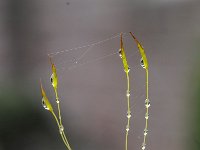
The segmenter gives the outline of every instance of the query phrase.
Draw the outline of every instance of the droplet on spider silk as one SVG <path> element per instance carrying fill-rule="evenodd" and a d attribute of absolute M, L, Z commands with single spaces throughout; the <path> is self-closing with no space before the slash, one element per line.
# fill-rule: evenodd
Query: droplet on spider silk
<path fill-rule="evenodd" d="M 50 110 L 49 109 L 46 104 L 43 96 L 42 101 L 42 105 L 46 110 Z"/>
<path fill-rule="evenodd" d="M 122 50 L 120 48 L 118 52 L 120 57 L 121 59 L 122 57 Z"/>
<path fill-rule="evenodd" d="M 142 57 L 140 60 L 140 65 L 143 67 L 141 68 L 145 68 L 144 62 Z"/>

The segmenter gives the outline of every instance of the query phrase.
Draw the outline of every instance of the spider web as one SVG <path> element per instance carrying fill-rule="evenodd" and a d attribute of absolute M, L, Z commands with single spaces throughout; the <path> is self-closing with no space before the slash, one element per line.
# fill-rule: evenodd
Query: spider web
<path fill-rule="evenodd" d="M 116 114 L 122 118 L 126 119 L 126 113 L 127 109 L 126 104 L 126 80 L 122 62 L 118 52 L 120 47 L 120 33 L 119 33 L 112 36 L 102 40 L 81 46 L 69 49 L 59 51 L 55 51 L 48 54 L 52 59 L 57 69 L 58 77 L 60 84 L 60 91 L 61 99 L 66 99 L 70 101 L 73 101 L 72 104 L 67 104 L 78 113 L 84 113 L 89 114 L 82 109 L 88 109 L 88 103 L 93 110 L 89 111 L 90 113 L 95 110 L 99 114 L 97 103 L 101 103 L 99 106 L 99 110 L 103 107 L 105 108 L 104 111 L 109 111 L 109 107 L 115 107 L 115 103 L 119 104 L 113 112 L 114 115 L 119 108 L 123 114 Z M 145 74 L 140 64 L 140 55 L 135 44 L 133 42 L 128 33 L 123 33 L 123 37 L 128 63 L 131 69 L 130 75 L 131 81 L 131 109 L 133 117 L 132 119 L 131 117 L 130 140 L 137 138 L 136 145 L 140 146 L 142 141 L 143 135 L 143 125 L 139 128 L 138 132 L 134 133 L 136 131 L 135 127 L 140 126 L 134 124 L 139 120 L 139 125 L 141 121 L 144 126 L 144 115 L 145 111 L 144 107 L 145 91 Z M 127 123 L 123 120 L 123 133 L 125 130 L 125 124 Z M 107 101 L 104 99 L 112 99 L 109 97 L 114 97 L 113 100 Z M 93 99 L 96 95 L 101 98 Z M 109 96 L 109 89 L 114 92 L 110 92 L 111 96 Z M 111 83 L 111 86 L 107 85 Z M 78 106 L 77 103 L 81 103 Z M 87 95 L 88 91 L 90 93 Z M 113 87 L 112 89 L 109 87 Z"/>

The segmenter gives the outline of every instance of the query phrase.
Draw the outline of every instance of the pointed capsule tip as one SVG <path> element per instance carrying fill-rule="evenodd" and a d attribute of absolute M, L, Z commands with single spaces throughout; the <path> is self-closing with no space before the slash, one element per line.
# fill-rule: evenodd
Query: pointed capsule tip
<path fill-rule="evenodd" d="M 120 45 L 122 51 L 123 49 L 123 33 L 121 31 L 120 36 L 120 43 L 121 41 Z"/>
<path fill-rule="evenodd" d="M 40 87 L 42 95 L 43 97 L 45 94 L 42 83 L 41 78 L 40 79 Z"/>
<path fill-rule="evenodd" d="M 132 32 L 129 32 L 137 44 L 141 44 L 140 43 L 135 36 L 134 36 Z"/>
<path fill-rule="evenodd" d="M 52 58 L 49 54 L 48 57 L 51 64 L 52 65 L 53 65 Z"/>
<path fill-rule="evenodd" d="M 40 86 L 42 90 L 42 81 L 40 77 Z"/>

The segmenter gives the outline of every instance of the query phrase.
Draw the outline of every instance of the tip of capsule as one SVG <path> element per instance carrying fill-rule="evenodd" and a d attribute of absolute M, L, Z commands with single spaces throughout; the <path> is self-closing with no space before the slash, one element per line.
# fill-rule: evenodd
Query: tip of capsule
<path fill-rule="evenodd" d="M 52 58 L 49 54 L 48 57 L 51 64 L 52 65 L 53 65 Z"/>
<path fill-rule="evenodd" d="M 135 36 L 134 36 L 132 32 L 129 32 L 137 44 L 141 44 L 140 43 Z"/>
<path fill-rule="evenodd" d="M 40 77 L 40 87 L 42 95 L 43 97 L 44 95 L 44 91 L 41 79 Z"/>
<path fill-rule="evenodd" d="M 120 41 L 121 43 L 120 42 L 121 49 L 122 51 L 123 47 L 123 33 L 121 31 L 120 36 Z"/>

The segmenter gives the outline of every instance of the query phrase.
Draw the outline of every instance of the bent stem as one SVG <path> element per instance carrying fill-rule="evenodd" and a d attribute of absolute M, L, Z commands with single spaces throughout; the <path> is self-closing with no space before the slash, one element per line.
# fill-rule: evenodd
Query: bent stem
<path fill-rule="evenodd" d="M 67 139 L 65 135 L 64 130 L 62 132 L 61 125 L 60 126 L 59 122 L 57 118 L 57 117 L 53 111 L 52 114 L 54 116 L 54 120 L 55 119 L 58 126 L 61 137 L 64 143 L 68 150 L 72 150 Z"/>
<path fill-rule="evenodd" d="M 59 118 L 59 125 L 60 133 L 62 137 L 62 139 L 66 142 L 69 147 L 68 149 L 71 150 L 70 144 L 69 143 L 65 134 L 64 129 L 62 122 L 62 119 L 60 107 L 60 103 L 58 95 L 57 90 L 55 90 L 56 98 L 57 105 Z"/>

